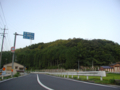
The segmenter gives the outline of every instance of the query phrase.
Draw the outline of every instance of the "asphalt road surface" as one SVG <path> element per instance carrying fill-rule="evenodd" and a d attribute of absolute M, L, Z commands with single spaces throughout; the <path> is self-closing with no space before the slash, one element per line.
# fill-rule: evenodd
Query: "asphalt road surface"
<path fill-rule="evenodd" d="M 16 78 L 9 80 L 8 80 L 4 82 L 0 82 L 0 90 L 120 90 L 120 88 L 115 86 L 111 86 L 98 84 L 89 83 L 75 80 L 64 78 L 57 77 L 41 74 L 30 74 L 22 77 Z"/>

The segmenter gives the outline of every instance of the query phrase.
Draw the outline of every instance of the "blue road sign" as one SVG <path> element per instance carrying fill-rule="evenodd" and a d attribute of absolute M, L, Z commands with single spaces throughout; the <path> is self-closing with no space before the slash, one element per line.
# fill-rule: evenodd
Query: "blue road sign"
<path fill-rule="evenodd" d="M 25 39 L 29 39 L 34 40 L 34 33 L 28 32 L 23 32 L 23 38 Z"/>

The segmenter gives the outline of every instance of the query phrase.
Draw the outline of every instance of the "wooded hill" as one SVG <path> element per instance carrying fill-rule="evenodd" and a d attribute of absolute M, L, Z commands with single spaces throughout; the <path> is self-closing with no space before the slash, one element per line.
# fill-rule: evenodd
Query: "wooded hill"
<path fill-rule="evenodd" d="M 84 66 L 88 66 L 87 67 L 92 65 L 92 61 L 94 64 L 94 66 L 108 65 L 112 63 L 114 63 L 120 61 L 120 45 L 111 41 L 105 40 L 96 39 L 92 40 L 86 40 L 79 38 L 75 38 L 73 39 L 63 40 L 59 40 L 52 42 L 46 43 L 42 43 L 34 44 L 30 46 L 27 46 L 24 48 L 17 49 L 15 53 L 16 62 L 17 62 L 24 65 L 29 69 L 31 68 L 36 69 L 59 68 L 73 69 L 71 68 L 77 69 L 78 65 L 78 59 L 80 64 L 80 65 Z M 2 65 L 6 63 L 8 63 L 12 61 L 12 55 L 10 51 L 8 52 L 3 52 L 3 54 Z M 6 59 L 7 57 L 7 61 Z"/>

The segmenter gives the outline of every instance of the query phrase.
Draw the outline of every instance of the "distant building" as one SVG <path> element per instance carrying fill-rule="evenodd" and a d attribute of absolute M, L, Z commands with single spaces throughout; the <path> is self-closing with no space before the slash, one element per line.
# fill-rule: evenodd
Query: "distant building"
<path fill-rule="evenodd" d="M 112 64 L 108 66 L 101 66 L 99 70 L 102 71 L 115 72 L 120 72 L 120 62 L 118 62 L 113 64 Z"/>
<path fill-rule="evenodd" d="M 24 72 L 24 66 L 15 62 L 14 61 L 13 74 L 14 74 L 18 72 Z M 11 74 L 12 67 L 12 63 L 8 63 L 10 64 L 5 64 L 3 67 L 7 68 L 5 70 L 7 74 Z"/>

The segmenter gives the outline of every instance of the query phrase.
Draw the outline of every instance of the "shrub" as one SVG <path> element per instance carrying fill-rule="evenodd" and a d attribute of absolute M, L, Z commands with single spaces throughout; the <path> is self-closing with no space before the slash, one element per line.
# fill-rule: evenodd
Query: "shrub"
<path fill-rule="evenodd" d="M 113 84 L 115 83 L 115 79 L 113 78 L 114 79 L 110 79 L 109 82 Z"/>
<path fill-rule="evenodd" d="M 13 76 L 16 77 L 20 76 L 20 73 L 18 72 Z"/>

